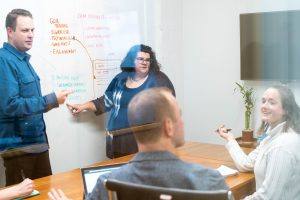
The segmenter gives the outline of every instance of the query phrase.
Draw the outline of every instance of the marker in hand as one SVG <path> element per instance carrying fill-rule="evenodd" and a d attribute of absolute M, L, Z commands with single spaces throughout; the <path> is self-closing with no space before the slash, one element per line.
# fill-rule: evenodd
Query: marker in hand
<path fill-rule="evenodd" d="M 226 133 L 232 130 L 231 128 L 227 128 L 224 132 Z M 218 128 L 217 130 L 214 131 L 218 133 L 219 131 L 219 130 Z"/>
<path fill-rule="evenodd" d="M 22 168 L 20 172 L 21 172 L 22 179 L 25 180 L 26 178 L 23 170 Z"/>
<path fill-rule="evenodd" d="M 67 103 L 67 106 L 69 110 L 70 110 L 72 114 L 76 112 L 77 110 L 75 107 Z"/>

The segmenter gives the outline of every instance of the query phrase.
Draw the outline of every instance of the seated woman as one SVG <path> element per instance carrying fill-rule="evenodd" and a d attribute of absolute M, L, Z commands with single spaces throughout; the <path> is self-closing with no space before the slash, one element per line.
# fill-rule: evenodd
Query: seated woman
<path fill-rule="evenodd" d="M 264 92 L 261 105 L 261 114 L 262 124 L 261 129 L 265 129 L 267 137 L 263 139 L 257 148 L 248 155 L 245 154 L 240 147 L 232 134 L 227 132 L 225 126 L 221 126 L 218 130 L 219 135 L 227 140 L 226 148 L 227 148 L 237 167 L 241 171 L 254 171 L 256 183 L 256 192 L 244 199 L 248 200 L 261 199 L 261 200 L 292 199 L 299 199 L 300 191 L 300 163 L 300 110 L 295 100 L 293 93 L 288 87 L 281 85 L 271 87 Z"/>
<path fill-rule="evenodd" d="M 34 185 L 33 181 L 29 179 L 25 179 L 24 181 L 16 185 L 0 190 L 0 199 L 3 200 L 8 200 L 17 198 L 21 198 L 30 195 L 34 189 Z"/>
<path fill-rule="evenodd" d="M 133 96 L 143 90 L 154 87 L 166 87 L 170 89 L 175 96 L 175 91 L 172 83 L 164 73 L 160 71 L 160 64 L 157 62 L 155 54 L 151 47 L 142 44 L 131 47 L 125 58 L 123 60 L 120 67 L 122 72 L 115 76 L 104 93 L 104 95 L 94 100 L 81 104 L 76 104 L 74 105 L 68 104 L 69 108 L 75 116 L 85 110 L 91 111 L 98 115 L 110 111 L 110 113 L 106 129 L 109 131 L 113 131 L 128 128 L 129 126 L 127 118 L 127 106 Z M 106 137 L 106 155 L 110 158 L 114 158 L 138 152 L 137 145 L 132 132 L 129 132 L 121 135 L 111 135 Z"/>

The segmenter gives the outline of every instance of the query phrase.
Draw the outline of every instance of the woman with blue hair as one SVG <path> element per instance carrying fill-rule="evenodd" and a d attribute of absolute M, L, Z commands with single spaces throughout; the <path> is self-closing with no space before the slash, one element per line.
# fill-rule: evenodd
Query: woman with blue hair
<path fill-rule="evenodd" d="M 106 128 L 109 133 L 118 130 L 123 130 L 121 135 L 108 134 L 106 137 L 106 155 L 110 158 L 114 158 L 138 152 L 136 141 L 131 131 L 124 133 L 124 130 L 129 127 L 127 116 L 127 106 L 134 95 L 146 89 L 156 87 L 166 87 L 170 89 L 175 97 L 175 91 L 172 83 L 164 73 L 160 71 L 160 65 L 157 60 L 154 52 L 151 47 L 142 44 L 131 47 L 130 49 L 120 66 L 122 72 L 116 75 L 110 83 L 104 94 L 100 97 L 94 100 L 82 104 L 68 105 L 69 108 L 75 116 L 85 110 L 91 111 L 98 115 L 110 111 L 110 113 Z"/>

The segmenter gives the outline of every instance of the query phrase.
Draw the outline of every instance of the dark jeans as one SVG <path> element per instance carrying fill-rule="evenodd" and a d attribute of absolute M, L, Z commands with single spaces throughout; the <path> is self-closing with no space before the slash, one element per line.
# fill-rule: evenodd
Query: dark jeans
<path fill-rule="evenodd" d="M 26 154 L 18 156 L 14 156 L 9 158 L 4 158 L 4 165 L 6 169 L 6 186 L 19 183 L 23 181 L 22 174 L 21 170 L 22 171 L 26 178 L 35 179 L 50 175 L 52 175 L 52 172 L 49 157 L 49 153 L 47 150 L 46 152 L 30 154 Z"/>
<path fill-rule="evenodd" d="M 138 150 L 137 144 L 135 139 L 133 133 L 128 133 L 121 135 L 112 137 L 108 136 L 106 138 L 106 154 L 108 158 L 115 158 L 131 154 L 136 153 Z"/>

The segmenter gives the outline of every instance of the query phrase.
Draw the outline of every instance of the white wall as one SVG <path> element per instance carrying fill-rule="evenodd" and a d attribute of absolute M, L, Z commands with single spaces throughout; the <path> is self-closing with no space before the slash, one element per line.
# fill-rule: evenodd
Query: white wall
<path fill-rule="evenodd" d="M 250 12 L 295 9 L 300 9 L 300 3 L 296 0 L 285 1 L 281 0 L 272 1 L 248 0 L 228 0 L 224 1 L 210 0 L 138 0 L 114 1 L 102 0 L 99 9 L 99 14 L 104 10 L 109 12 L 138 11 L 141 42 L 153 47 L 162 66 L 162 70 L 167 74 L 174 84 L 179 102 L 182 108 L 185 123 L 187 140 L 217 143 L 223 142 L 214 132 L 218 125 L 225 124 L 232 128 L 235 134 L 239 135 L 243 127 L 243 105 L 239 93 L 233 93 L 234 87 L 234 82 L 239 81 L 240 67 L 239 26 L 239 13 Z M 78 118 L 66 120 L 75 122 L 70 124 L 64 123 L 60 119 L 59 112 L 68 112 L 63 106 L 62 110 L 53 110 L 45 115 L 49 135 L 51 159 L 54 172 L 64 171 L 76 167 L 85 166 L 98 160 L 106 159 L 105 155 L 104 122 L 105 116 L 95 117 L 90 113 L 85 113 Z M 262 94 L 263 90 L 274 82 L 246 82 L 256 89 L 258 98 Z M 291 86 L 295 91 L 300 101 L 298 82 L 292 82 Z M 259 119 L 256 108 L 254 121 L 257 127 Z M 67 140 L 71 137 L 75 137 L 77 139 Z M 77 7 L 85 6 L 78 3 Z M 30 4 L 25 8 L 30 9 Z M 76 135 L 72 135 L 73 129 Z M 1 13 L 3 19 L 5 14 Z"/>
<path fill-rule="evenodd" d="M 178 100 L 182 108 L 186 131 L 186 139 L 205 142 L 218 143 L 224 142 L 213 132 L 219 124 L 225 124 L 232 128 L 235 135 L 239 135 L 243 127 L 243 106 L 240 94 L 234 92 L 234 82 L 239 81 L 240 72 L 239 13 L 250 12 L 295 9 L 300 7 L 298 1 L 276 1 L 230 0 L 225 1 L 207 0 L 132 0 L 128 1 L 104 1 L 105 10 L 116 12 L 130 10 L 139 10 L 141 42 L 151 46 L 155 51 L 164 71 L 172 81 L 175 87 Z M 78 119 L 78 123 L 67 128 L 79 129 L 82 134 L 77 141 L 79 158 L 91 154 L 90 158 L 86 157 L 84 161 L 76 159 L 66 165 L 64 161 L 65 156 L 71 154 L 65 146 L 74 145 L 52 135 L 50 137 L 53 142 L 51 150 L 51 160 L 57 171 L 67 170 L 75 166 L 84 166 L 92 162 L 95 156 L 100 160 L 106 159 L 105 154 L 105 142 L 104 137 L 99 137 L 104 128 L 104 116 L 94 117 L 86 113 Z M 259 82 L 247 81 L 248 85 L 255 87 L 258 99 L 267 87 L 273 84 L 273 82 Z M 296 94 L 299 94 L 298 82 L 290 83 Z M 253 120 L 256 127 L 259 123 L 258 107 Z M 56 110 L 46 114 L 52 120 L 57 114 Z M 83 142 L 85 137 L 89 137 L 94 144 Z M 55 129 L 59 130 L 65 124 L 58 124 Z M 53 123 L 51 120 L 46 123 Z M 296 96 L 299 100 L 300 95 Z"/>
<path fill-rule="evenodd" d="M 181 65 L 181 49 L 182 42 L 181 37 L 182 29 L 180 20 L 182 19 L 181 14 L 181 0 L 127 0 L 113 1 L 101 0 L 98 9 L 99 14 L 104 13 L 115 13 L 131 11 L 137 12 L 138 16 L 139 28 L 141 42 L 152 47 L 157 54 L 158 61 L 162 64 L 162 69 L 169 77 L 175 86 L 179 101 L 183 102 L 183 79 L 182 75 L 183 69 Z M 106 116 L 104 115 L 95 117 L 93 113 L 84 113 L 76 118 L 69 116 L 71 123 L 64 123 L 64 121 L 56 121 L 53 119 L 59 119 L 59 114 L 63 108 L 67 112 L 66 107 L 63 107 L 58 110 L 53 110 L 45 115 L 46 122 L 48 129 L 48 134 L 50 146 L 51 163 L 54 173 L 78 167 L 86 166 L 95 162 L 107 159 L 105 155 L 105 130 Z M 78 3 L 79 10 L 82 9 Z M 88 0 L 92 2 L 95 0 Z"/>
<path fill-rule="evenodd" d="M 233 94 L 234 82 L 239 80 L 239 14 L 240 6 L 238 1 L 234 0 L 225 1 L 197 0 L 188 0 L 183 5 L 183 48 L 184 72 L 184 116 L 186 127 L 187 140 L 195 140 L 209 142 L 219 142 L 220 140 L 214 132 L 219 125 L 224 123 L 236 130 L 241 129 L 242 123 L 239 112 L 242 108 L 238 94 Z"/>
<path fill-rule="evenodd" d="M 240 70 L 239 13 L 299 9 L 300 7 L 300 2 L 295 0 L 287 1 L 231 0 L 222 1 L 212 0 L 189 0 L 183 1 L 183 13 L 182 17 L 183 29 L 184 96 L 184 116 L 187 139 L 192 140 L 215 143 L 224 143 L 214 132 L 218 125 L 225 124 L 233 129 L 233 133 L 237 136 L 240 135 L 243 127 L 243 107 L 241 98 L 238 93 L 233 94 L 234 86 L 234 82 L 240 81 Z M 256 91 L 257 100 L 253 125 L 258 128 L 259 120 L 258 107 L 261 95 L 266 88 L 275 82 L 248 81 L 247 84 L 254 87 Z M 299 99 L 299 87 L 297 82 L 289 83 L 296 93 L 296 98 Z"/>
<path fill-rule="evenodd" d="M 158 48 L 160 51 L 158 57 L 162 65 L 162 69 L 170 78 L 174 85 L 176 92 L 176 96 L 179 103 L 183 108 L 184 84 L 184 77 L 183 56 L 182 58 L 183 48 L 182 50 L 183 43 L 182 32 L 183 34 L 182 23 L 182 0 L 161 0 L 161 9 L 160 14 L 161 18 L 160 23 L 157 30 L 160 34 L 157 40 L 159 40 Z"/>
<path fill-rule="evenodd" d="M 162 70 L 167 74 L 174 84 L 179 102 L 182 108 L 185 123 L 186 139 L 204 142 L 219 143 L 224 143 L 214 132 L 218 125 L 225 124 L 232 128 L 235 135 L 239 135 L 243 127 L 243 105 L 239 93 L 234 93 L 235 82 L 240 80 L 239 13 L 293 9 L 300 9 L 300 2 L 279 0 L 275 1 L 245 0 L 228 0 L 224 1 L 210 0 L 143 0 L 109 1 L 103 0 L 103 9 L 112 12 L 117 12 L 131 10 L 137 10 L 139 14 L 141 42 L 153 47 L 162 66 Z M 81 130 L 82 134 L 77 141 L 78 152 L 81 156 L 91 154 L 101 160 L 105 159 L 105 143 L 104 136 L 99 138 L 99 134 L 103 133 L 104 116 L 94 117 L 90 114 L 85 113 L 72 128 Z M 64 159 L 66 154 L 71 156 L 72 152 L 62 152 L 69 149 L 63 147 L 73 145 L 52 135 L 51 161 L 57 172 L 66 170 L 76 166 L 84 166 L 95 161 L 88 157 L 84 161 L 76 160 L 66 166 Z M 254 87 L 258 98 L 267 87 L 273 84 L 273 82 L 258 82 L 248 81 L 247 84 Z M 98 145 L 92 145 L 81 141 L 86 135 Z M 254 123 L 257 128 L 259 122 L 258 107 L 255 109 Z M 300 94 L 297 81 L 289 84 L 295 90 L 296 94 Z M 57 115 L 56 111 L 52 111 L 46 115 L 51 119 Z M 55 129 L 59 130 L 67 126 L 59 123 Z M 296 95 L 299 100 L 300 95 Z"/>
<path fill-rule="evenodd" d="M 172 81 L 177 91 L 178 98 L 183 103 L 183 82 L 181 61 L 182 29 L 180 20 L 182 19 L 181 10 L 181 0 L 119 0 L 115 1 L 103 0 L 69 0 L 62 3 L 58 3 L 59 0 L 54 0 L 37 3 L 33 0 L 24 1 L 18 0 L 13 0 L 5 3 L 0 13 L 2 26 L 1 30 L 0 43 L 6 41 L 6 35 L 4 25 L 4 20 L 8 12 L 14 8 L 22 8 L 30 10 L 33 13 L 35 25 L 35 36 L 34 45 L 30 53 L 32 56 L 31 62 L 41 79 L 42 93 L 46 94 L 53 91 L 61 90 L 51 79 L 52 75 L 61 74 L 67 75 L 72 74 L 76 74 L 79 69 L 86 73 L 90 69 L 88 57 L 81 47 L 76 46 L 76 50 L 81 53 L 73 57 L 69 56 L 59 56 L 55 57 L 49 54 L 49 44 L 51 43 L 49 33 L 52 27 L 49 23 L 49 18 L 59 18 L 59 21 L 69 24 L 71 34 L 78 34 L 78 38 L 85 29 L 76 20 L 79 13 L 85 13 L 99 15 L 105 14 L 132 13 L 137 14 L 137 20 L 135 17 L 124 32 L 118 33 L 121 39 L 128 33 L 133 37 L 137 34 L 140 42 L 150 46 L 156 51 L 158 59 L 162 65 L 162 69 L 169 77 Z M 75 168 L 85 166 L 106 159 L 105 152 L 105 127 L 106 115 L 96 116 L 92 113 L 83 113 L 78 117 L 74 118 L 63 104 L 60 107 L 44 114 L 50 147 L 50 156 L 52 168 L 54 173 L 69 170 Z M 124 56 L 129 47 L 125 45 L 131 41 L 125 41 L 117 38 L 108 45 L 115 50 L 114 54 L 124 48 Z M 67 99 L 72 103 L 81 103 L 93 98 L 93 94 L 89 92 L 80 95 L 81 100 Z M 102 49 L 88 48 L 92 58 L 103 59 Z M 92 81 L 89 75 L 85 76 L 86 80 L 80 80 L 87 83 L 85 87 L 87 91 L 92 91 Z M 81 23 L 92 23 L 90 26 L 104 22 L 91 20 Z M 102 94 L 106 87 L 97 89 L 97 95 Z M 137 28 L 130 27 L 137 21 Z M 82 43 L 86 44 L 86 40 L 82 39 Z M 137 42 L 132 42 L 131 46 Z M 114 46 L 115 42 L 118 46 Z"/>

